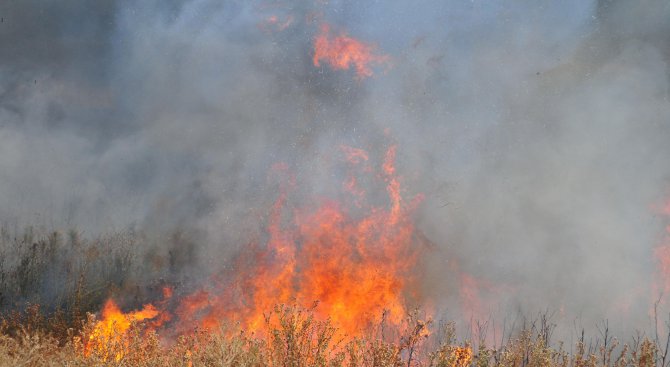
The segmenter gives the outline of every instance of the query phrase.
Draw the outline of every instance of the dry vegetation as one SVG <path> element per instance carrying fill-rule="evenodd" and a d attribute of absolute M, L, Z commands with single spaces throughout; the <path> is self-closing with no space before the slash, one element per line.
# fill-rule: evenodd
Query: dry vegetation
<path fill-rule="evenodd" d="M 224 323 L 218 331 L 196 330 L 180 337 L 166 338 L 148 329 L 141 323 L 133 324 L 128 332 L 95 348 L 87 347 L 96 321 L 93 313 L 99 309 L 106 294 L 114 291 L 145 296 L 151 286 L 141 280 L 178 273 L 178 265 L 184 263 L 182 256 L 170 251 L 160 253 L 141 235 L 125 233 L 85 241 L 74 231 L 65 236 L 57 233 L 39 236 L 30 228 L 21 236 L 10 236 L 6 230 L 2 232 L 0 252 L 0 366 L 341 366 L 440 366 L 444 367 L 489 366 L 509 367 L 534 366 L 615 367 L 634 366 L 645 367 L 670 365 L 667 343 L 660 342 L 658 337 L 635 336 L 627 343 L 622 343 L 608 335 L 606 323 L 599 341 L 586 342 L 584 336 L 572 347 L 550 340 L 554 326 L 543 317 L 508 336 L 499 345 L 489 346 L 483 340 L 459 340 L 453 323 L 439 324 L 421 320 L 416 313 L 409 314 L 404 328 L 392 332 L 384 331 L 383 325 L 352 339 L 340 336 L 332 322 L 315 319 L 312 310 L 290 305 L 280 305 L 266 315 L 266 333 L 252 335 Z M 161 266 L 151 268 L 149 276 L 140 277 L 137 265 L 148 258 Z"/>
<path fill-rule="evenodd" d="M 457 343 L 452 323 L 438 329 L 440 335 L 427 336 L 428 323 L 409 316 L 410 326 L 391 342 L 374 336 L 359 338 L 346 342 L 336 336 L 336 328 L 327 321 L 316 321 L 309 310 L 288 306 L 278 306 L 268 317 L 268 334 L 263 336 L 248 335 L 241 331 L 233 332 L 231 328 L 223 328 L 217 332 L 196 331 L 170 342 L 162 341 L 153 331 L 145 331 L 142 324 L 135 324 L 128 334 L 88 353 L 85 343 L 95 320 L 91 314 L 81 330 L 67 329 L 67 333 L 59 335 L 48 329 L 62 320 L 45 320 L 36 313 L 34 308 L 19 319 L 8 318 L 3 321 L 0 337 L 0 365 L 5 366 L 253 366 L 449 366 L 457 367 L 483 366 L 564 366 L 587 367 L 610 366 L 635 366 L 646 367 L 667 365 L 657 343 L 645 337 L 634 339 L 632 344 L 620 345 L 613 339 L 606 340 L 610 344 L 587 348 L 582 340 L 576 344 L 576 353 L 568 354 L 560 343 L 551 348 L 548 338 L 551 326 L 532 327 L 521 331 L 501 347 L 490 348 L 480 341 L 474 351 L 470 342 Z"/>

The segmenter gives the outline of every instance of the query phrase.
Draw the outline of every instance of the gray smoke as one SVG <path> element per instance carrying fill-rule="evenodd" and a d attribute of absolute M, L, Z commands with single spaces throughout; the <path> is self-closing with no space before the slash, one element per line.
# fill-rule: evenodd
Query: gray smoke
<path fill-rule="evenodd" d="M 285 161 L 295 173 L 301 188 L 297 201 L 336 192 L 343 178 L 333 165 L 340 144 L 361 147 L 380 157 L 390 143 L 398 146 L 398 165 L 408 197 L 420 192 L 426 196 L 416 224 L 433 245 L 426 268 L 425 290 L 442 308 L 458 308 L 458 280 L 445 270 L 454 266 L 491 285 L 482 297 L 496 300 L 489 312 L 553 310 L 591 322 L 601 318 L 622 318 L 624 304 L 633 304 L 623 318 L 638 321 L 647 317 L 653 263 L 652 250 L 663 236 L 663 218 L 656 217 L 649 206 L 664 200 L 670 179 L 670 104 L 669 97 L 670 7 L 665 0 L 627 1 L 386 1 L 382 2 L 336 1 L 76 1 L 55 2 L 23 0 L 0 3 L 0 220 L 11 225 L 37 224 L 51 228 L 76 227 L 92 234 L 133 227 L 155 234 L 183 229 L 198 239 L 197 269 L 216 268 L 253 233 L 262 232 L 262 218 L 277 195 L 277 185 L 267 178 L 273 164 Z M 392 67 L 360 82 L 352 72 L 312 65 L 312 41 L 323 21 L 377 47 L 392 58 Z M 273 15 L 292 23 L 281 31 L 266 22 Z"/>

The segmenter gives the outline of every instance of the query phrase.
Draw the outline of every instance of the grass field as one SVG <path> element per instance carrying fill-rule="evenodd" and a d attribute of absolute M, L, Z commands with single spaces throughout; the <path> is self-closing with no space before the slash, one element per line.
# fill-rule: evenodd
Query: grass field
<path fill-rule="evenodd" d="M 11 317 L 3 319 L 0 340 L 0 364 L 6 366 L 293 366 L 546 366 L 667 366 L 666 347 L 644 336 L 633 337 L 630 344 L 622 344 L 610 337 L 588 345 L 582 340 L 572 347 L 550 340 L 552 326 L 539 322 L 510 336 L 502 346 L 490 347 L 481 341 L 458 340 L 451 322 L 440 326 L 409 317 L 407 326 L 392 338 L 382 338 L 372 332 L 366 336 L 347 339 L 338 337 L 336 327 L 329 322 L 316 320 L 309 310 L 288 306 L 278 306 L 269 314 L 267 328 L 263 335 L 250 335 L 225 325 L 219 330 L 197 330 L 166 342 L 156 333 L 147 329 L 146 324 L 134 323 L 122 333 L 109 334 L 103 339 L 96 334 L 96 321 L 92 314 L 79 330 L 67 327 L 59 317 L 43 318 L 34 306 L 19 318 Z"/>
<path fill-rule="evenodd" d="M 184 257 L 171 250 L 159 251 L 151 245 L 152 241 L 139 234 L 126 232 L 86 240 L 75 231 L 68 233 L 46 233 L 30 228 L 19 236 L 12 236 L 8 230 L 3 231 L 0 282 L 2 317 L 0 324 L 0 366 L 359 366 L 665 366 L 669 364 L 666 339 L 649 333 L 615 338 L 606 331 L 595 338 L 582 335 L 573 346 L 551 338 L 555 326 L 543 315 L 504 335 L 496 345 L 487 345 L 484 337 L 459 338 L 454 323 L 421 319 L 418 312 L 409 312 L 403 324 L 385 327 L 383 323 L 362 329 L 354 336 L 342 334 L 335 323 L 314 314 L 314 308 L 291 305 L 277 305 L 265 313 L 265 325 L 256 332 L 246 332 L 230 320 L 222 319 L 218 328 L 197 328 L 177 335 L 155 326 L 153 317 L 133 317 L 131 312 L 122 313 L 103 330 L 100 310 L 108 294 L 124 294 L 126 299 L 150 297 L 156 282 L 148 280 L 179 273 Z M 149 257 L 162 266 L 139 266 Z"/>

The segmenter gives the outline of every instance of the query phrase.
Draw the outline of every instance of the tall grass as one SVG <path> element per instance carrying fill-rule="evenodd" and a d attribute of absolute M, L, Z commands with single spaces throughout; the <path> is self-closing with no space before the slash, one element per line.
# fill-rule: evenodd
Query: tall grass
<path fill-rule="evenodd" d="M 373 330 L 362 330 L 359 337 L 343 336 L 330 321 L 317 319 L 312 310 L 293 305 L 279 305 L 267 314 L 265 332 L 252 334 L 223 321 L 220 330 L 198 330 L 170 339 L 149 330 L 142 323 L 134 324 L 128 333 L 99 349 L 86 348 L 96 321 L 94 314 L 110 294 L 123 295 L 128 303 L 151 299 L 153 290 L 161 288 L 162 282 L 178 283 L 195 256 L 194 249 L 178 231 L 165 238 L 150 239 L 141 233 L 121 232 L 93 238 L 84 238 L 80 232 L 48 232 L 29 227 L 19 234 L 0 229 L 0 366 L 347 366 L 534 367 L 628 367 L 670 366 L 667 342 L 637 334 L 624 343 L 609 336 L 606 326 L 599 340 L 587 344 L 583 332 L 575 346 L 551 340 L 554 326 L 544 317 L 508 334 L 499 345 L 487 345 L 484 337 L 472 340 L 458 338 L 453 322 L 438 324 L 420 318 L 417 312 L 409 314 L 403 327 L 390 333 L 381 326 Z"/>
<path fill-rule="evenodd" d="M 97 310 L 110 294 L 122 294 L 129 303 L 145 301 L 159 294 L 164 283 L 178 284 L 184 280 L 194 259 L 195 244 L 183 240 L 184 236 L 179 230 L 163 237 L 155 236 L 151 238 L 142 233 L 131 231 L 121 231 L 86 239 L 77 229 L 66 232 L 50 231 L 28 227 L 19 232 L 2 227 L 0 231 L 0 312 L 5 313 L 15 310 L 24 310 L 31 304 L 40 304 L 43 313 L 64 312 L 69 319 L 78 320 L 84 318 L 85 312 Z"/>
<path fill-rule="evenodd" d="M 85 345 L 95 324 L 95 316 L 89 315 L 81 330 L 68 329 L 64 335 L 57 336 L 49 330 L 53 322 L 32 313 L 22 320 L 22 326 L 11 336 L 6 329 L 14 321 L 4 319 L 0 327 L 0 366 L 280 366 L 292 367 L 305 366 L 334 366 L 396 367 L 407 366 L 464 367 L 468 366 L 525 367 L 640 367 L 667 366 L 662 346 L 646 337 L 633 338 L 631 343 L 621 345 L 614 339 L 608 339 L 609 346 L 603 343 L 597 348 L 588 350 L 582 338 L 576 343 L 574 353 L 568 353 L 561 342 L 553 344 L 548 339 L 551 326 L 530 327 L 519 331 L 503 345 L 493 348 L 480 341 L 473 347 L 472 341 L 458 340 L 452 322 L 434 331 L 441 334 L 438 343 L 431 343 L 427 332 L 431 327 L 430 323 L 419 320 L 410 315 L 407 326 L 398 336 L 388 340 L 373 335 L 349 339 L 337 336 L 337 328 L 328 321 L 318 321 L 310 310 L 288 305 L 279 305 L 266 316 L 266 332 L 254 335 L 223 324 L 220 330 L 197 330 L 169 341 L 162 340 L 155 332 L 146 330 L 142 324 L 134 324 L 129 332 L 101 347 L 88 352 Z"/>

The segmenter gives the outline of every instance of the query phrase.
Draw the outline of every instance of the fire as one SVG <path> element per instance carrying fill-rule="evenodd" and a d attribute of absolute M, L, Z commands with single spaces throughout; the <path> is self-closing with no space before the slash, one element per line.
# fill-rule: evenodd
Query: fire
<path fill-rule="evenodd" d="M 95 323 L 91 332 L 85 345 L 85 353 L 87 356 L 94 352 L 105 360 L 109 360 L 113 356 L 116 361 L 120 361 L 126 352 L 129 344 L 127 334 L 130 328 L 133 323 L 156 318 L 161 313 L 152 305 L 147 305 L 141 310 L 123 313 L 118 306 L 113 300 L 109 299 L 105 304 L 101 312 L 101 319 Z"/>
<path fill-rule="evenodd" d="M 434 365 L 456 367 L 467 367 L 471 366 L 474 356 L 473 351 L 469 343 L 467 343 L 463 346 L 453 345 L 445 345 L 432 357 L 437 359 L 437 364 L 430 363 L 430 365 Z"/>
<path fill-rule="evenodd" d="M 262 332 L 267 322 L 265 313 L 271 311 L 275 305 L 295 303 L 306 306 L 319 302 L 314 312 L 323 319 L 329 318 L 342 333 L 351 336 L 380 321 L 385 312 L 385 321 L 399 326 L 407 314 L 405 299 L 408 288 L 413 282 L 413 269 L 417 261 L 418 252 L 413 241 L 414 225 L 410 217 L 420 200 L 420 195 L 408 203 L 403 200 L 399 181 L 395 171 L 395 146 L 386 153 L 381 176 L 390 202 L 386 205 L 355 208 L 365 214 L 353 214 L 346 205 L 331 200 L 324 200 L 315 207 L 298 208 L 287 216 L 286 203 L 289 193 L 285 191 L 280 194 L 269 214 L 268 239 L 264 246 L 253 245 L 237 261 L 236 274 L 231 281 L 224 281 L 212 290 L 202 290 L 185 297 L 177 313 L 184 324 L 198 322 L 205 328 L 215 327 L 224 320 L 235 320 L 246 330 Z M 342 151 L 352 166 L 368 161 L 368 154 L 363 150 L 345 147 Z"/>
<path fill-rule="evenodd" d="M 385 153 L 381 172 L 374 172 L 369 165 L 370 157 L 364 150 L 341 146 L 347 165 L 371 176 L 385 186 L 388 199 L 372 204 L 351 193 L 353 206 L 327 199 L 305 207 L 287 210 L 290 191 L 296 185 L 293 177 L 289 175 L 287 189 L 281 190 L 268 215 L 266 242 L 250 244 L 238 257 L 232 273 L 218 274 L 209 286 L 179 297 L 168 287 L 163 288 L 163 299 L 140 310 L 123 313 L 113 300 L 108 300 L 85 340 L 85 355 L 95 354 L 105 360 L 120 360 L 128 354 L 131 326 L 137 322 L 144 322 L 145 329 L 163 331 L 163 336 L 188 333 L 199 328 L 210 330 L 227 323 L 236 323 L 245 331 L 262 334 L 275 325 L 268 315 L 277 305 L 290 304 L 312 309 L 318 319 L 331 321 L 341 337 L 356 337 L 382 322 L 400 328 L 408 314 L 407 297 L 418 297 L 413 291 L 415 285 L 414 270 L 418 260 L 419 246 L 414 234 L 413 213 L 423 198 L 419 195 L 408 201 L 404 200 L 394 164 L 396 151 L 394 146 Z M 287 165 L 276 165 L 273 169 L 288 171 Z M 365 193 L 358 188 L 355 193 Z"/>
<path fill-rule="evenodd" d="M 457 347 L 454 351 L 455 360 L 453 365 L 457 367 L 463 367 L 470 366 L 473 358 L 473 352 L 470 346 L 466 346 L 464 347 Z"/>
<path fill-rule="evenodd" d="M 359 79 L 373 76 L 372 65 L 388 65 L 390 61 L 389 55 L 375 55 L 375 48 L 343 33 L 338 36 L 332 37 L 329 24 L 322 24 L 320 31 L 314 41 L 314 49 L 313 64 L 318 67 L 322 61 L 328 64 L 332 68 L 336 70 L 344 70 L 354 68 Z"/>

